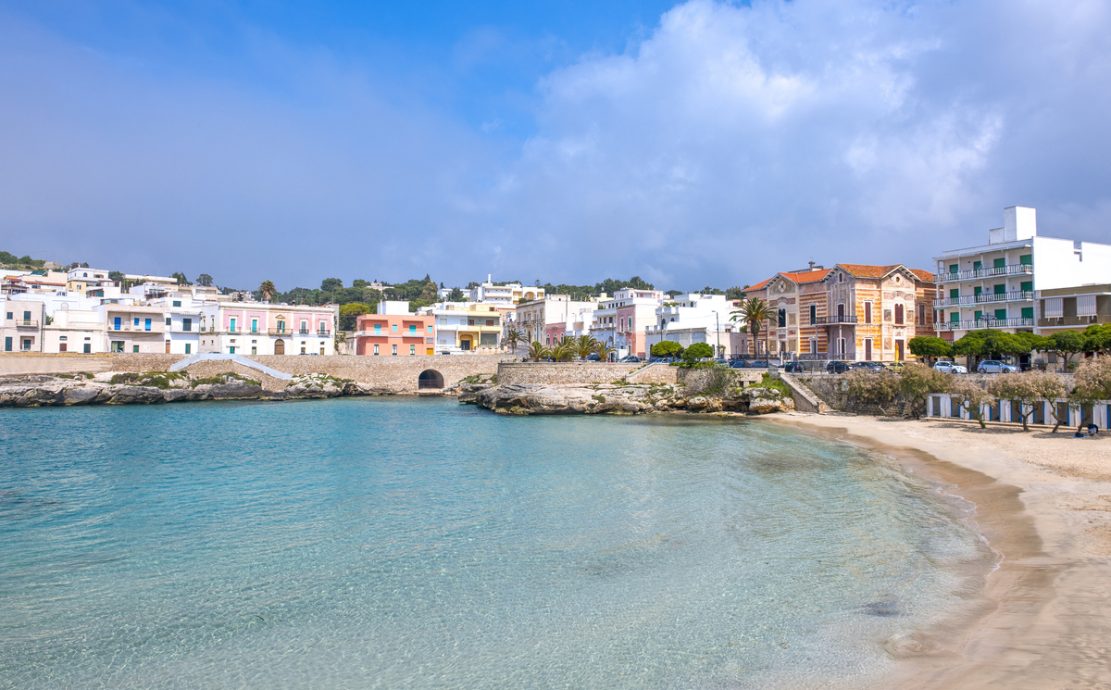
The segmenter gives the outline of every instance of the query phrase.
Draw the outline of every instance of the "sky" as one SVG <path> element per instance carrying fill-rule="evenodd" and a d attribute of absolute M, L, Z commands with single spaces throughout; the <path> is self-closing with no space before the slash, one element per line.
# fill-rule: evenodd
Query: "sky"
<path fill-rule="evenodd" d="M 318 285 L 322 278 L 402 280 L 427 273 L 450 286 L 486 277 L 572 284 L 639 275 L 666 289 L 742 286 L 808 263 L 901 263 L 930 269 L 939 251 L 984 243 L 1007 205 L 1035 206 L 1042 234 L 1111 243 L 1111 4 L 1104 0 L 1044 1 L 756 0 L 749 2 L 513 2 L 331 3 L 0 0 L 0 250 L 130 272 L 212 274 L 218 284 L 249 289 L 269 278 L 281 289 Z"/>

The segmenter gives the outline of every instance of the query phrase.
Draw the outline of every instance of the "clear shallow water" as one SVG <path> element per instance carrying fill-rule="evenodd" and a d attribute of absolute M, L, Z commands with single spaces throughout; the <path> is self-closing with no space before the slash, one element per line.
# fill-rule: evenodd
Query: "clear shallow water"
<path fill-rule="evenodd" d="M 812 686 L 885 668 L 882 640 L 926 621 L 964 585 L 952 567 L 984 557 L 983 546 L 934 494 L 860 451 L 766 424 L 734 421 L 596 417 L 504 418 L 442 400 L 341 400 L 282 404 L 207 404 L 0 411 L 0 688 L 305 688 L 512 687 L 683 688 Z"/>

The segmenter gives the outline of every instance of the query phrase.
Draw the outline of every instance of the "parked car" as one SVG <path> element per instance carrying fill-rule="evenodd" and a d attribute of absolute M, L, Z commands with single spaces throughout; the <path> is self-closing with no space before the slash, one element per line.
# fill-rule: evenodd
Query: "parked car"
<path fill-rule="evenodd" d="M 638 363 L 642 361 L 641 358 L 636 355 L 628 355 L 618 360 L 619 362 L 624 363 Z"/>
<path fill-rule="evenodd" d="M 729 368 L 735 368 L 739 369 L 747 367 L 746 361 L 742 359 L 734 359 L 729 361 Z"/>
<path fill-rule="evenodd" d="M 591 353 L 586 357 L 586 361 L 598 362 L 602 359 L 598 353 Z"/>
<path fill-rule="evenodd" d="M 768 368 L 770 363 L 766 360 L 750 360 L 747 365 L 750 368 Z"/>
<path fill-rule="evenodd" d="M 649 362 L 656 363 L 670 363 L 677 362 L 678 358 L 674 356 L 653 356 L 648 359 Z"/>
<path fill-rule="evenodd" d="M 967 368 L 963 366 L 947 360 L 940 360 L 933 365 L 933 367 L 936 371 L 953 374 L 967 374 Z"/>
<path fill-rule="evenodd" d="M 976 371 L 981 374 L 996 373 L 1014 373 L 1018 371 L 1017 367 L 998 360 L 982 360 L 977 366 Z"/>
<path fill-rule="evenodd" d="M 836 374 L 840 374 L 849 371 L 850 367 L 847 362 L 837 360 L 833 360 L 827 363 L 826 369 L 827 373 Z"/>
<path fill-rule="evenodd" d="M 803 367 L 801 362 L 795 361 L 791 361 L 786 363 L 783 367 L 783 371 L 790 373 L 800 373 L 804 371 Z"/>
<path fill-rule="evenodd" d="M 876 372 L 885 370 L 884 365 L 878 362 L 855 362 L 850 365 L 851 369 L 870 371 Z"/>

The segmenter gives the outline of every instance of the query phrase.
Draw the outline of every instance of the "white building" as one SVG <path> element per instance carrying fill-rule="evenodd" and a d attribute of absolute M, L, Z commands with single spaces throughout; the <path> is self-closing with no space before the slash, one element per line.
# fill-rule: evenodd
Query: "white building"
<path fill-rule="evenodd" d="M 599 300 L 599 304 L 593 315 L 593 321 L 590 331 L 591 335 L 614 350 L 618 357 L 629 355 L 647 356 L 645 334 L 648 326 L 656 323 L 656 310 L 666 296 L 660 291 L 623 288 L 616 291 L 613 297 Z"/>
<path fill-rule="evenodd" d="M 1111 272 L 1111 245 L 1038 236 L 1035 208 L 1016 206 L 1004 209 L 1004 227 L 989 230 L 987 244 L 945 252 L 936 257 L 938 295 L 935 303 L 937 331 L 955 340 L 972 330 L 992 328 L 1008 331 L 1034 331 L 1037 325 L 1035 293 L 1090 284 L 1106 283 Z"/>
<path fill-rule="evenodd" d="M 513 321 L 526 342 L 540 342 L 548 346 L 552 345 L 561 338 L 570 335 L 579 335 L 588 330 L 599 302 L 593 300 L 579 301 L 571 299 L 569 295 L 546 295 L 537 299 L 520 303 L 515 308 Z M 577 322 L 579 332 L 574 334 Z"/>
<path fill-rule="evenodd" d="M 649 325 L 644 333 L 649 354 L 652 345 L 665 340 L 679 343 L 685 348 L 695 343 L 708 343 L 721 356 L 733 355 L 733 342 L 732 333 L 734 325 L 730 320 L 730 314 L 734 307 L 732 302 L 723 295 L 691 293 L 666 300 L 655 311 L 656 323 Z"/>
<path fill-rule="evenodd" d="M 511 306 L 523 301 L 530 301 L 542 298 L 544 294 L 544 289 L 537 286 L 525 286 L 519 283 L 493 284 L 492 275 L 488 275 L 486 281 L 469 290 L 468 299 L 473 302 L 496 304 Z"/>

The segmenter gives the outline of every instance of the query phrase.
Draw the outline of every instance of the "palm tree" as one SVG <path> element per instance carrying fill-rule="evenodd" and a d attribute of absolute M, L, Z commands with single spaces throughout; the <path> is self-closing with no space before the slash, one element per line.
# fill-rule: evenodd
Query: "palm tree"
<path fill-rule="evenodd" d="M 735 321 L 743 321 L 752 336 L 754 351 L 754 355 L 758 355 L 758 339 L 763 323 L 770 319 L 772 314 L 771 307 L 764 301 L 758 298 L 750 298 L 742 301 L 740 309 L 731 312 L 730 320 Z"/>
<path fill-rule="evenodd" d="M 260 284 L 259 291 L 263 301 L 269 302 L 276 294 L 276 288 L 273 282 L 269 280 L 265 280 Z"/>
<path fill-rule="evenodd" d="M 609 361 L 609 358 L 613 351 L 605 342 L 598 341 L 595 352 L 599 355 L 600 361 L 605 362 Z"/>
<path fill-rule="evenodd" d="M 522 337 L 522 333 L 514 326 L 510 326 L 503 341 L 511 352 L 515 353 L 518 345 L 521 341 Z"/>
<path fill-rule="evenodd" d="M 551 353 L 543 344 L 538 341 L 533 341 L 528 350 L 527 356 L 534 362 L 538 362 L 549 357 Z"/>
<path fill-rule="evenodd" d="M 596 351 L 598 343 L 596 339 L 589 335 L 585 334 L 575 339 L 574 344 L 575 351 L 580 358 L 584 360 L 591 354 Z"/>
<path fill-rule="evenodd" d="M 576 342 L 572 338 L 564 337 L 556 345 L 551 351 L 551 356 L 558 362 L 564 362 L 571 361 L 577 354 Z"/>

